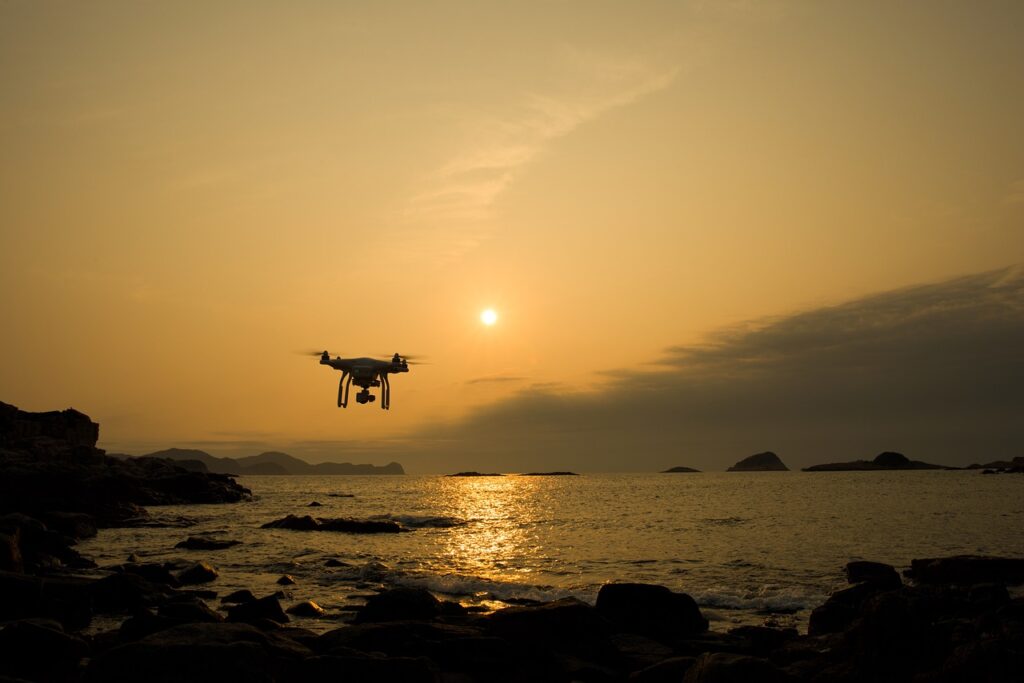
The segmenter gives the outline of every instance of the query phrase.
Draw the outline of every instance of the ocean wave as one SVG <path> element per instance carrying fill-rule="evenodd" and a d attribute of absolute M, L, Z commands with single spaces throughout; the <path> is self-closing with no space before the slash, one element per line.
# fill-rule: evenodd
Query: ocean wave
<path fill-rule="evenodd" d="M 419 528 L 448 528 L 467 525 L 467 520 L 452 516 L 409 515 L 393 514 L 383 514 L 370 517 L 367 519 L 385 521 L 394 521 L 408 527 Z"/>
<path fill-rule="evenodd" d="M 735 589 L 721 586 L 702 590 L 690 590 L 686 592 L 702 607 L 736 610 L 748 610 L 777 613 L 794 612 L 813 607 L 824 602 L 828 595 L 808 591 L 794 587 L 783 587 L 772 585 L 767 585 L 751 591 L 739 591 Z"/>
<path fill-rule="evenodd" d="M 547 602 L 566 597 L 582 597 L 573 591 L 550 586 L 502 581 L 469 575 L 451 573 L 451 574 L 411 573 L 392 577 L 389 582 L 400 586 L 424 588 L 433 592 L 460 597 L 471 597 L 481 600 L 493 600 L 503 602 L 515 602 L 524 601 Z"/>

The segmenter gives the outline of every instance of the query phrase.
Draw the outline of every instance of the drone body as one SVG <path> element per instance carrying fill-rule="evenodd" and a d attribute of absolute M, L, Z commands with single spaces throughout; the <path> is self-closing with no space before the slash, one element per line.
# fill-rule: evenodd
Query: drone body
<path fill-rule="evenodd" d="M 371 387 L 381 387 L 381 408 L 387 410 L 390 406 L 390 384 L 388 376 L 392 374 L 409 372 L 408 361 L 397 353 L 389 360 L 382 360 L 365 357 L 359 358 L 332 358 L 326 350 L 320 354 L 320 363 L 342 372 L 338 395 L 338 406 L 344 408 L 348 405 L 350 384 L 354 383 L 362 389 L 356 396 L 357 404 L 373 403 L 377 398 L 369 392 Z"/>

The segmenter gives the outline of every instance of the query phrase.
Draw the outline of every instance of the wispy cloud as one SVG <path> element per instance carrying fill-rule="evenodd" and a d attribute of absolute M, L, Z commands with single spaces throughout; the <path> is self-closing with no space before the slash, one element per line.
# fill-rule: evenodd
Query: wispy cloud
<path fill-rule="evenodd" d="M 468 380 L 464 383 L 471 385 L 490 383 L 502 383 L 521 382 L 526 380 L 529 378 L 523 376 L 503 375 L 492 375 L 479 377 Z"/>
<path fill-rule="evenodd" d="M 442 221 L 451 226 L 472 224 L 474 228 L 462 239 L 464 246 L 475 244 L 482 236 L 482 222 L 487 220 L 497 199 L 520 175 L 525 167 L 547 149 L 551 143 L 611 110 L 629 105 L 670 86 L 680 70 L 676 67 L 660 68 L 635 60 L 619 60 L 566 49 L 559 66 L 570 86 L 554 91 L 522 92 L 506 115 L 475 122 L 464 149 L 444 162 L 423 180 L 421 190 L 411 199 L 403 217 L 409 222 Z"/>

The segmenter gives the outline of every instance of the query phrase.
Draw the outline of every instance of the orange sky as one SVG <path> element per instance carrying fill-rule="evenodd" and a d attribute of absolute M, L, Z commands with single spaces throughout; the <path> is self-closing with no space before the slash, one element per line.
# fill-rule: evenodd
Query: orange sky
<path fill-rule="evenodd" d="M 229 2 L 14 2 L 0 3 L 0 399 L 32 411 L 76 406 L 102 424 L 101 447 L 137 453 L 187 443 L 225 454 L 308 441 L 392 445 L 524 394 L 600 392 L 612 370 L 648 369 L 668 347 L 698 343 L 726 327 L 1020 262 L 1024 247 L 1024 5 L 1018 2 L 647 2 L 444 3 Z M 293 352 L 311 347 L 343 355 L 422 354 L 432 362 L 394 380 L 391 412 L 372 406 L 334 407 L 338 375 Z M 499 324 L 485 329 L 478 316 L 488 306 L 499 312 Z"/>

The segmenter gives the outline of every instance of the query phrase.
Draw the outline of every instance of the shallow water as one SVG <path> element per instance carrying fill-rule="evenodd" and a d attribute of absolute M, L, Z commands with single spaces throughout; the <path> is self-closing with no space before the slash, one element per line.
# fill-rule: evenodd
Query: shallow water
<path fill-rule="evenodd" d="M 844 582 L 842 568 L 851 559 L 879 560 L 905 569 L 912 558 L 970 553 L 1024 556 L 1024 476 L 981 476 L 977 471 L 921 472 L 622 474 L 597 474 L 574 477 L 308 476 L 251 476 L 238 479 L 255 494 L 251 503 L 150 508 L 155 517 L 187 523 L 188 527 L 101 530 L 97 538 L 81 543 L 80 551 L 103 565 L 121 564 L 134 551 L 144 561 L 203 559 L 218 567 L 222 575 L 209 587 L 223 594 L 242 587 L 261 595 L 281 589 L 275 582 L 284 572 L 296 577 L 283 604 L 311 598 L 328 610 L 330 620 L 300 620 L 303 626 L 320 630 L 334 627 L 373 588 L 397 585 L 423 586 L 444 597 L 491 608 L 519 598 L 545 600 L 572 595 L 593 603 L 600 585 L 609 581 L 653 582 L 693 595 L 719 631 L 737 624 L 771 623 L 805 628 L 809 611 Z M 261 524 L 290 514 L 324 517 L 392 518 L 414 529 L 410 533 L 365 535 L 261 529 Z M 242 541 L 242 545 L 219 551 L 176 550 L 173 545 L 191 535 L 208 534 Z M 323 565 L 330 557 L 352 565 L 330 569 Z M 324 506 L 307 507 L 314 499 Z"/>

